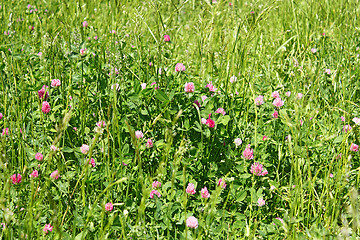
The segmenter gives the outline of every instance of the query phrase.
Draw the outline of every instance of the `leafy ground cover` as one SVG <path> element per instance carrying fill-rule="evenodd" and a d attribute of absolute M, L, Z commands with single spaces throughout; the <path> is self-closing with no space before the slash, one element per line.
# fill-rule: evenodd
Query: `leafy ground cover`
<path fill-rule="evenodd" d="M 359 49 L 360 45 L 358 1 L 303 0 L 265 1 L 185 0 L 155 1 L 26 1 L 3 1 L 0 10 L 0 55 L 0 134 L 0 238 L 5 239 L 332 239 L 359 238 L 359 200 L 358 193 L 360 170 L 358 146 L 360 118 Z"/>

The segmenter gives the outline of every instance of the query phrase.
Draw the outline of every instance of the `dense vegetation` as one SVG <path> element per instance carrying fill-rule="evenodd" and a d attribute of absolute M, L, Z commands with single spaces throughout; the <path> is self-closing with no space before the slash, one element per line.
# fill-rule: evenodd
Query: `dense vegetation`
<path fill-rule="evenodd" d="M 355 0 L 327 0 L 277 1 L 257 0 L 239 1 L 183 0 L 32 1 L 2 1 L 0 11 L 0 55 L 0 153 L 0 239 L 315 239 L 360 238 L 358 191 L 360 174 L 359 151 L 360 108 L 359 59 L 360 50 L 359 2 Z"/>

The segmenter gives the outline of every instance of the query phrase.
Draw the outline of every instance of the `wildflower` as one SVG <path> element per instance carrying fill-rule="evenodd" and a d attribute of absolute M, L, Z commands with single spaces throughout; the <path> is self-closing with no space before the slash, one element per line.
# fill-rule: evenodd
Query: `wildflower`
<path fill-rule="evenodd" d="M 186 193 L 193 195 L 196 193 L 195 187 L 193 183 L 189 183 L 186 189 Z"/>
<path fill-rule="evenodd" d="M 260 95 L 256 98 L 255 99 L 255 104 L 258 106 L 262 105 L 263 104 L 264 104 L 263 96 L 261 95 Z"/>
<path fill-rule="evenodd" d="M 298 99 L 302 99 L 303 95 L 302 93 L 298 93 L 296 97 Z"/>
<path fill-rule="evenodd" d="M 144 90 L 145 89 L 147 84 L 145 83 L 141 83 L 141 88 Z"/>
<path fill-rule="evenodd" d="M 150 68 L 153 64 L 151 61 L 149 64 Z"/>
<path fill-rule="evenodd" d="M 345 122 L 345 117 L 343 116 L 341 116 L 341 121 Z"/>
<path fill-rule="evenodd" d="M 94 36 L 94 40 L 97 40 L 98 38 L 98 36 Z"/>
<path fill-rule="evenodd" d="M 226 184 L 225 179 L 224 181 L 221 177 L 218 182 L 218 186 L 222 187 L 224 190 L 226 188 Z"/>
<path fill-rule="evenodd" d="M 355 118 L 352 119 L 352 120 L 356 125 L 360 125 L 360 118 L 355 117 Z M 0 118 L 1 120 L 1 116 Z M 1 113 L 0 112 L 0 114 L 1 114 Z"/>
<path fill-rule="evenodd" d="M 261 176 L 263 169 L 263 165 L 257 162 L 256 162 L 252 164 L 251 167 L 250 172 L 255 175 L 257 176 Z"/>
<path fill-rule="evenodd" d="M 210 197 L 210 194 L 207 188 L 205 187 L 201 189 L 201 197 L 206 199 Z"/>
<path fill-rule="evenodd" d="M 236 138 L 234 141 L 234 142 L 236 146 L 237 147 L 241 145 L 242 144 L 242 140 L 240 138 Z"/>
<path fill-rule="evenodd" d="M 275 186 L 271 185 L 270 188 L 271 191 L 275 190 L 277 188 Z"/>
<path fill-rule="evenodd" d="M 359 148 L 359 146 L 353 143 L 352 143 L 350 147 L 350 151 L 357 152 L 358 152 Z"/>
<path fill-rule="evenodd" d="M 91 166 L 94 167 L 96 166 L 94 158 L 91 158 L 89 162 L 89 164 L 93 165 Z"/>
<path fill-rule="evenodd" d="M 272 97 L 275 98 L 279 98 L 280 96 L 279 92 L 278 91 L 274 91 L 272 94 Z"/>
<path fill-rule="evenodd" d="M 152 84 L 151 82 L 151 86 L 156 85 L 156 82 L 153 82 Z M 156 90 L 160 87 L 156 87 L 154 89 Z"/>
<path fill-rule="evenodd" d="M 202 124 L 206 124 L 207 122 L 208 121 L 204 118 L 201 118 L 201 122 Z"/>
<path fill-rule="evenodd" d="M 268 174 L 268 171 L 265 169 L 264 169 L 261 174 L 261 176 L 264 176 Z"/>
<path fill-rule="evenodd" d="M 80 49 L 80 53 L 82 56 L 86 54 L 86 50 L 88 49 L 84 48 L 86 49 Z"/>
<path fill-rule="evenodd" d="M 265 205 L 265 200 L 261 198 L 259 198 L 257 202 L 257 204 L 260 208 L 261 207 Z"/>
<path fill-rule="evenodd" d="M 175 72 L 182 72 L 186 70 L 185 66 L 181 63 L 177 63 L 175 67 Z"/>
<path fill-rule="evenodd" d="M 60 176 L 59 172 L 60 171 L 56 170 L 50 174 L 50 176 L 53 180 L 57 180 Z"/>
<path fill-rule="evenodd" d="M 346 125 L 343 127 L 343 131 L 346 133 L 352 129 L 353 128 L 349 125 Z"/>
<path fill-rule="evenodd" d="M 55 145 L 51 145 L 50 149 L 52 150 L 50 151 L 58 151 L 59 150 Z"/>
<path fill-rule="evenodd" d="M 5 135 L 9 135 L 9 128 L 4 128 L 2 133 L 3 137 Z"/>
<path fill-rule="evenodd" d="M 35 159 L 39 161 L 42 161 L 43 159 L 43 155 L 39 152 L 35 154 Z"/>
<path fill-rule="evenodd" d="M 290 91 L 289 91 L 284 94 L 288 97 L 290 97 L 291 93 Z"/>
<path fill-rule="evenodd" d="M 59 87 L 61 85 L 61 81 L 58 79 L 53 79 L 51 82 L 51 86 L 54 87 Z"/>
<path fill-rule="evenodd" d="M 170 36 L 168 35 L 164 35 L 164 41 L 166 42 L 170 42 Z"/>
<path fill-rule="evenodd" d="M 106 122 L 104 121 L 100 121 L 96 123 L 96 126 L 100 128 L 105 128 L 106 126 Z"/>
<path fill-rule="evenodd" d="M 200 101 L 194 100 L 194 102 L 199 109 L 201 106 L 199 102 Z"/>
<path fill-rule="evenodd" d="M 300 125 L 303 126 L 303 121 L 304 120 L 300 119 Z"/>
<path fill-rule="evenodd" d="M 105 210 L 109 212 L 113 210 L 113 204 L 110 202 L 109 202 L 105 204 Z"/>
<path fill-rule="evenodd" d="M 212 83 L 212 81 L 210 82 L 206 85 L 206 88 L 208 88 L 210 92 L 216 92 L 217 90 L 218 89 L 214 87 Z"/>
<path fill-rule="evenodd" d="M 42 52 L 40 52 L 37 54 L 40 58 L 42 56 Z"/>
<path fill-rule="evenodd" d="M 212 121 L 211 117 L 210 119 L 211 115 L 210 113 L 209 116 L 206 122 L 206 125 L 210 128 L 214 128 L 215 127 L 215 123 L 213 119 Z"/>
<path fill-rule="evenodd" d="M 273 104 L 274 106 L 279 108 L 283 106 L 284 105 L 284 101 L 281 100 L 281 98 L 276 98 L 273 102 Z"/>
<path fill-rule="evenodd" d="M 277 113 L 276 109 L 272 115 L 273 118 L 278 118 L 278 111 Z"/>
<path fill-rule="evenodd" d="M 196 229 L 198 226 L 198 220 L 193 216 L 191 216 L 187 218 L 186 222 L 186 226 L 190 228 Z"/>
<path fill-rule="evenodd" d="M 42 112 L 46 114 L 48 114 L 51 110 L 50 104 L 46 101 L 45 100 L 42 104 Z"/>
<path fill-rule="evenodd" d="M 85 144 L 84 144 L 80 147 L 80 151 L 84 154 L 87 154 L 89 151 L 89 146 Z"/>
<path fill-rule="evenodd" d="M 217 113 L 221 113 L 224 117 L 226 113 L 223 108 L 219 108 L 214 112 Z"/>
<path fill-rule="evenodd" d="M 331 172 L 329 176 L 331 178 L 333 178 L 334 176 Z"/>
<path fill-rule="evenodd" d="M 39 171 L 35 170 L 28 176 L 32 178 L 37 178 L 38 176 L 38 172 Z"/>
<path fill-rule="evenodd" d="M 243 153 L 243 158 L 249 160 L 253 159 L 253 149 L 250 148 L 251 145 L 249 143 L 248 145 L 245 149 Z"/>
<path fill-rule="evenodd" d="M 237 81 L 237 77 L 235 75 L 230 77 L 230 82 L 233 83 Z"/>
<path fill-rule="evenodd" d="M 207 98 L 207 96 L 203 95 L 205 96 L 201 96 L 202 102 L 204 102 Z"/>
<path fill-rule="evenodd" d="M 161 195 L 158 191 L 153 189 L 150 193 L 150 198 L 153 198 L 154 196 L 155 195 L 160 198 L 161 196 Z"/>
<path fill-rule="evenodd" d="M 314 55 L 317 51 L 317 49 L 316 48 L 312 48 L 311 51 Z"/>
<path fill-rule="evenodd" d="M 150 137 L 147 141 L 146 146 L 148 148 L 152 148 L 153 146 L 153 142 L 151 138 Z"/>
<path fill-rule="evenodd" d="M 138 140 L 139 139 L 143 138 L 144 134 L 140 131 L 139 130 L 135 132 L 135 136 Z"/>
<path fill-rule="evenodd" d="M 86 21 L 85 20 L 82 24 L 84 28 L 88 27 L 88 22 Z"/>
<path fill-rule="evenodd" d="M 111 31 L 112 34 L 116 34 L 116 31 L 114 30 Z"/>
<path fill-rule="evenodd" d="M 326 69 L 325 72 L 326 73 L 329 75 L 331 75 L 331 70 L 330 69 Z"/>
<path fill-rule="evenodd" d="M 3 114 L 1 112 L 0 115 L 0 121 L 3 117 Z"/>
<path fill-rule="evenodd" d="M 49 93 L 47 91 L 48 86 L 47 85 L 43 85 L 42 87 L 38 92 L 39 99 L 43 99 L 43 97 L 45 101 L 49 96 Z"/>
<path fill-rule="evenodd" d="M 264 141 L 268 139 L 268 136 L 264 135 L 262 139 Z"/>
<path fill-rule="evenodd" d="M 53 226 L 52 226 L 49 224 L 45 224 L 44 229 L 43 227 L 43 231 L 46 235 L 47 234 L 49 230 L 51 232 L 53 230 Z"/>
<path fill-rule="evenodd" d="M 15 184 L 21 183 L 22 178 L 21 174 L 17 173 L 19 174 L 13 174 L 11 177 L 12 183 Z"/>
<path fill-rule="evenodd" d="M 188 82 L 190 83 L 185 83 L 184 90 L 186 93 L 190 93 L 194 92 L 195 89 L 194 84 L 193 82 Z"/>
<path fill-rule="evenodd" d="M 161 182 L 157 181 L 155 181 L 152 183 L 152 187 L 155 188 L 160 188 L 161 186 Z"/>

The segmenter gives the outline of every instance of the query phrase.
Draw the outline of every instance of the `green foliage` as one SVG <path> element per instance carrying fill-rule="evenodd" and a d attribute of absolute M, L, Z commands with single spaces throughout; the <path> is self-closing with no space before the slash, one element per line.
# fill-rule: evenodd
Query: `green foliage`
<path fill-rule="evenodd" d="M 359 144 L 359 127 L 352 119 L 360 116 L 359 104 L 360 90 L 358 82 L 360 45 L 357 17 L 360 12 L 357 1 L 292 1 L 230 1 L 221 0 L 121 1 L 44 1 L 32 6 L 23 0 L 3 2 L 0 9 L 0 56 L 0 112 L 4 115 L 0 121 L 0 129 L 4 129 L 0 141 L 0 239 L 308 239 L 359 238 L 359 153 L 350 150 L 351 143 Z M 269 173 L 259 177 L 251 171 L 253 163 L 260 163 Z M 285 105 L 277 108 L 273 105 L 273 91 L 278 91 Z M 191 215 L 198 219 L 198 228 L 187 227 L 186 221 Z M 161 196 L 151 198 L 155 179 L 162 184 L 156 189 Z M 185 83 L 195 83 L 195 92 L 184 92 Z M 46 99 L 52 110 L 47 114 L 42 111 L 42 104 Z M 39 98 L 39 93 L 45 84 L 49 98 Z M 253 159 L 242 156 L 246 148 L 253 149 Z M 206 186 L 211 198 L 201 198 L 201 191 Z M 176 63 L 184 63 L 185 71 L 175 72 Z M 196 194 L 186 192 L 189 183 L 194 183 Z M 264 104 L 257 106 L 254 99 L 264 95 Z M 203 122 L 211 118 L 216 123 L 213 129 Z M 21 174 L 22 178 L 18 183 L 12 181 L 13 174 Z M 60 79 L 61 86 L 51 86 L 52 79 Z M 61 176 L 57 180 L 50 176 L 57 169 Z M 46 223 L 54 227 L 46 234 L 43 230 Z M 110 212 L 104 208 L 109 201 L 114 205 Z M 85 155 L 80 148 L 85 143 L 89 149 Z M 44 154 L 41 161 L 35 159 L 37 153 Z M 227 183 L 225 188 L 219 185 L 220 178 Z M 28 176 L 36 170 L 39 176 L 35 178 Z M 164 35 L 170 35 L 171 42 L 164 41 Z M 234 144 L 237 137 L 243 141 L 241 145 Z M 139 139 L 137 131 L 141 131 L 145 137 Z M 351 130 L 345 131 L 344 125 L 351 125 Z M 207 84 L 212 84 L 216 90 L 212 91 Z M 271 116 L 278 111 L 278 119 Z"/>

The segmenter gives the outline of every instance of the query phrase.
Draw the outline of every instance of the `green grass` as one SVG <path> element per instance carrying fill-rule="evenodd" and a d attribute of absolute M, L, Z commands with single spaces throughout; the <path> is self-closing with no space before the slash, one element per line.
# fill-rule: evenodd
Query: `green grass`
<path fill-rule="evenodd" d="M 43 1 L 36 4 L 20 0 L 1 3 L 0 16 L 0 111 L 4 116 L 0 121 L 0 129 L 9 128 L 9 135 L 0 136 L 0 222 L 6 226 L 0 232 L 0 239 L 143 239 L 356 239 L 360 237 L 358 192 L 360 176 L 359 152 L 350 151 L 351 143 L 359 144 L 359 127 L 351 119 L 360 116 L 359 54 L 360 34 L 358 27 L 359 2 L 354 0 L 292 1 L 230 1 L 218 0 L 216 4 L 209 0 L 129 1 Z M 48 84 L 50 111 L 47 115 L 41 111 L 42 101 L 36 92 Z M 278 91 L 285 104 L 278 111 L 279 117 L 275 120 L 272 92 Z M 269 172 L 264 176 L 255 176 L 249 172 L 253 162 L 260 162 Z M 160 197 L 149 198 L 154 180 L 161 182 Z M 254 151 L 254 159 L 246 160 L 241 155 L 249 143 Z M 200 224 L 195 230 L 186 226 L 186 218 L 195 216 Z M 195 84 L 195 93 L 184 93 L 184 85 L 187 81 Z M 216 124 L 215 129 L 201 123 L 202 118 L 208 119 L 209 113 Z M 205 87 L 210 81 L 221 92 L 214 95 Z M 196 186 L 196 195 L 186 194 L 186 188 L 190 182 Z M 204 200 L 199 192 L 205 185 L 212 196 Z M 21 183 L 13 184 L 10 177 L 17 173 L 22 175 Z M 175 72 L 176 63 L 184 63 L 186 72 Z M 260 95 L 264 96 L 264 104 L 256 107 L 254 100 Z M 61 79 L 61 87 L 51 87 L 51 79 Z M 96 130 L 96 123 L 103 120 L 107 123 L 105 128 Z M 47 235 L 42 231 L 46 223 L 54 227 Z M 216 184 L 221 177 L 227 183 L 225 190 Z M 89 145 L 89 153 L 85 155 L 79 149 L 84 144 Z M 49 176 L 57 169 L 61 177 L 55 181 Z M 104 205 L 110 201 L 115 208 L 107 213 Z M 44 154 L 44 161 L 34 160 L 37 152 Z M 137 130 L 144 132 L 144 139 L 134 137 Z M 28 176 L 37 169 L 40 177 L 32 179 Z M 148 149 L 145 144 L 150 137 L 155 145 Z M 260 197 L 267 203 L 260 208 L 257 204 Z M 243 143 L 236 147 L 233 141 L 240 137 Z M 218 108 L 224 108 L 226 116 L 215 112 Z M 344 132 L 343 125 L 352 125 L 352 130 Z M 86 163 L 95 158 L 96 168 Z M 171 42 L 164 42 L 164 35 L 170 35 Z M 234 74 L 238 78 L 234 84 L 229 81 Z M 56 152 L 49 150 L 52 144 L 59 148 Z M 303 98 L 297 100 L 296 93 L 303 93 Z M 146 89 L 142 90 L 141 83 L 147 83 Z M 80 49 L 86 49 L 85 55 L 80 54 Z M 88 27 L 83 27 L 83 21 L 88 21 Z M 196 108 L 195 99 L 202 105 Z M 290 90 L 291 97 L 284 96 Z M 329 68 L 332 74 L 324 73 Z"/>

